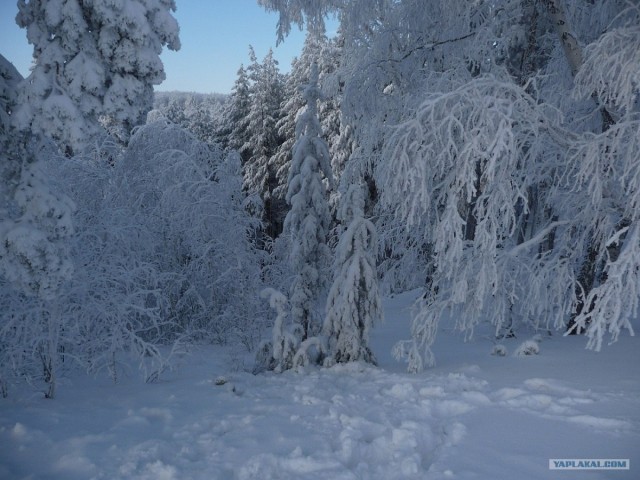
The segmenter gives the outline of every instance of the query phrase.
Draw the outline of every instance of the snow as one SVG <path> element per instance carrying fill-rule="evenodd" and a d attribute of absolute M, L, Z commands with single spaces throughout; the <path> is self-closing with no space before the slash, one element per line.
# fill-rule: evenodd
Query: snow
<path fill-rule="evenodd" d="M 5 479 L 305 479 L 575 479 L 636 478 L 640 458 L 640 383 L 635 367 L 640 359 L 637 337 L 622 335 L 616 344 L 598 353 L 585 349 L 585 337 L 555 335 L 543 338 L 538 356 L 491 356 L 492 342 L 489 328 L 485 336 L 479 327 L 473 340 L 467 341 L 441 325 L 434 350 L 439 364 L 421 374 L 411 375 L 390 357 L 392 344 L 409 334 L 409 309 L 417 294 L 413 292 L 384 299 L 385 323 L 372 330 L 371 347 L 381 365 L 377 368 L 363 363 L 254 375 L 246 372 L 226 347 L 204 347 L 192 350 L 179 367 L 155 384 L 141 384 L 133 373 L 115 385 L 104 379 L 70 373 L 60 386 L 56 400 L 44 400 L 41 394 L 26 387 L 14 388 L 7 399 L 0 399 L 0 478 Z M 630 458 L 630 471 L 549 471 L 549 458 Z M 502 340 L 511 352 L 530 336 Z"/>

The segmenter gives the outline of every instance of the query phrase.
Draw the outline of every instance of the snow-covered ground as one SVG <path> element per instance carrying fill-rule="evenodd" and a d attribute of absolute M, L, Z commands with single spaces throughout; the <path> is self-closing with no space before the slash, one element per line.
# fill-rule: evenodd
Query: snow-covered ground
<path fill-rule="evenodd" d="M 598 353 L 584 350 L 585 338 L 556 335 L 541 339 L 539 355 L 519 357 L 512 354 L 528 336 L 504 341 L 508 356 L 490 356 L 493 345 L 489 334 L 478 333 L 468 344 L 445 328 L 439 334 L 435 350 L 438 366 L 421 375 L 409 375 L 389 356 L 392 343 L 408 336 L 408 308 L 415 294 L 404 294 L 385 301 L 386 323 L 374 331 L 373 346 L 381 368 L 357 364 L 295 373 L 253 375 L 242 370 L 242 359 L 232 357 L 225 349 L 212 347 L 192 351 L 178 370 L 168 373 L 159 384 L 142 385 L 134 372 L 115 386 L 107 380 L 75 376 L 63 382 L 54 401 L 22 388 L 0 402 L 0 479 L 181 479 L 559 479 L 595 479 L 640 478 L 640 338 L 623 335 L 617 344 Z M 549 458 L 630 458 L 629 471 L 549 471 Z M 216 386 L 220 376 L 228 382 Z"/>

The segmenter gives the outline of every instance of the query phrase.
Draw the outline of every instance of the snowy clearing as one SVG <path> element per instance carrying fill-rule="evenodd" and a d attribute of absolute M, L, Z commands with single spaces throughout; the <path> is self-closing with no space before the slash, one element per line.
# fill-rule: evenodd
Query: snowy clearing
<path fill-rule="evenodd" d="M 407 335 L 408 307 L 416 294 L 404 294 L 385 301 L 386 323 L 374 330 L 372 346 L 381 364 L 380 368 L 358 364 L 294 373 L 252 375 L 241 370 L 242 361 L 217 346 L 191 352 L 181 367 L 156 384 L 142 385 L 134 372 L 115 386 L 102 378 L 73 377 L 61 384 L 57 400 L 43 400 L 42 394 L 25 388 L 0 401 L 0 479 L 422 479 L 522 479 L 637 478 L 636 466 L 640 460 L 640 382 L 632 367 L 640 360 L 637 338 L 623 336 L 617 344 L 598 353 L 585 350 L 585 338 L 554 336 L 542 339 L 538 356 L 491 356 L 492 340 L 480 334 L 470 344 L 442 329 L 436 347 L 437 367 L 417 376 L 403 373 L 404 366 L 392 360 L 389 352 L 394 341 Z M 550 458 L 629 458 L 630 471 L 550 471 L 548 464 Z M 511 353 L 526 339 L 521 337 L 502 342 Z"/>

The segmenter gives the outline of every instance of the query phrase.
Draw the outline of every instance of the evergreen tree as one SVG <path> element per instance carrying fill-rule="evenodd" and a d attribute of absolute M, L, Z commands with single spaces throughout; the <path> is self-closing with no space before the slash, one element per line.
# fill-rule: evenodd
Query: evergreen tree
<path fill-rule="evenodd" d="M 10 115 L 15 108 L 18 101 L 18 86 L 23 79 L 19 73 L 11 63 L 0 54 L 0 131 L 6 134 L 9 128 L 10 122 Z"/>
<path fill-rule="evenodd" d="M 248 77 L 245 69 L 242 64 L 237 72 L 237 76 L 227 105 L 224 114 L 225 122 L 229 131 L 228 142 L 228 146 L 233 149 L 240 151 L 243 145 L 248 142 L 247 133 L 247 120 L 249 116 L 250 100 L 250 86 Z M 246 154 L 242 157 L 245 162 L 247 158 Z"/>
<path fill-rule="evenodd" d="M 284 100 L 281 106 L 281 117 L 277 124 L 278 133 L 282 141 L 270 162 L 276 174 L 278 185 L 273 193 L 278 197 L 285 198 L 287 189 L 288 176 L 294 144 L 296 140 L 296 124 L 299 116 L 305 107 L 301 86 L 307 85 L 310 79 L 310 70 L 312 65 L 320 56 L 322 44 L 326 42 L 326 38 L 322 35 L 314 32 L 308 32 L 300 56 L 292 61 L 291 70 L 285 78 L 284 88 L 285 94 Z M 321 73 L 319 70 L 319 82 Z"/>
<path fill-rule="evenodd" d="M 53 146 L 38 135 L 15 128 L 13 114 L 18 103 L 18 92 L 22 78 L 13 66 L 0 55 L 0 309 L 3 313 L 3 324 L 0 330 L 0 395 L 7 396 L 10 378 L 24 374 L 28 370 L 46 383 L 45 397 L 55 397 L 57 361 L 60 355 L 60 331 L 67 322 L 60 314 L 56 299 L 62 286 L 70 279 L 73 269 L 68 243 L 74 231 L 71 219 L 75 209 L 74 203 L 66 196 L 54 190 L 43 164 L 55 155 Z"/>
<path fill-rule="evenodd" d="M 341 70 L 343 58 L 344 39 L 342 33 L 338 32 L 337 36 L 329 40 L 322 42 L 319 57 L 320 78 L 327 98 L 322 104 L 319 111 L 324 134 L 329 146 L 332 162 L 332 168 L 335 178 L 340 179 L 349 158 L 355 149 L 354 140 L 351 133 L 351 127 L 346 123 L 346 119 L 341 110 L 344 84 L 343 74 Z"/>
<path fill-rule="evenodd" d="M 128 2 L 64 0 L 18 0 L 19 13 L 16 18 L 18 25 L 26 29 L 29 42 L 34 45 L 34 67 L 23 92 L 16 116 L 20 128 L 43 134 L 59 142 L 62 150 L 69 155 L 81 150 L 101 133 L 100 122 L 122 143 L 126 143 L 132 128 L 143 123 L 153 101 L 153 86 L 163 82 L 165 75 L 159 55 L 164 45 L 176 51 L 180 46 L 177 23 L 170 13 L 175 7 L 174 0 L 132 0 Z"/>
<path fill-rule="evenodd" d="M 248 115 L 246 121 L 246 141 L 240 151 L 245 159 L 244 168 L 244 186 L 246 191 L 259 194 L 264 203 L 263 217 L 266 235 L 270 238 L 275 238 L 281 229 L 281 208 L 273 194 L 276 184 L 276 173 L 269 163 L 280 143 L 280 139 L 276 126 L 280 116 L 280 106 L 282 99 L 282 76 L 278 69 L 278 63 L 275 59 L 271 50 L 267 54 L 262 63 L 259 63 L 251 47 L 250 56 L 252 63 L 248 68 L 248 74 L 251 81 L 250 92 L 250 103 Z"/>
<path fill-rule="evenodd" d="M 325 363 L 342 363 L 360 360 L 375 363 L 375 358 L 368 345 L 369 335 L 372 327 L 382 319 L 382 306 L 378 290 L 375 258 L 377 247 L 376 231 L 373 223 L 364 218 L 364 198 L 362 185 L 351 185 L 341 200 L 338 217 L 345 227 L 336 249 L 333 267 L 333 283 L 329 291 L 327 303 L 327 311 L 322 334 L 328 338 L 328 358 Z"/>
<path fill-rule="evenodd" d="M 296 130 L 297 139 L 294 146 L 286 199 L 291 208 L 285 219 L 285 233 L 290 236 L 291 248 L 289 259 L 295 275 L 290 294 L 291 318 L 294 323 L 301 325 L 303 341 L 317 333 L 320 327 L 317 312 L 317 304 L 326 283 L 326 271 L 329 255 L 329 248 L 326 242 L 331 219 L 327 199 L 327 192 L 323 180 L 323 175 L 331 187 L 333 183 L 328 147 L 322 136 L 321 128 L 317 114 L 317 104 L 322 95 L 318 87 L 318 71 L 315 65 L 311 68 L 310 81 L 302 93 L 306 103 L 306 109 L 299 117 Z"/>
<path fill-rule="evenodd" d="M 14 125 L 14 113 L 19 101 L 19 90 L 22 78 L 12 65 L 0 56 L 0 160 L 0 274 L 15 287 L 24 293 L 48 299 L 55 297 L 59 286 L 71 275 L 72 267 L 65 242 L 73 232 L 71 219 L 75 206 L 69 198 L 54 191 L 51 187 L 41 165 L 47 156 L 54 156 L 52 145 L 36 134 L 19 130 Z"/>

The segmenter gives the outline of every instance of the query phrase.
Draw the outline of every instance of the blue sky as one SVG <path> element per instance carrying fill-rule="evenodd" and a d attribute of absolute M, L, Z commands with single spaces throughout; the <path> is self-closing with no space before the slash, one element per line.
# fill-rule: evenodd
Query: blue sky
<path fill-rule="evenodd" d="M 304 39 L 304 33 L 295 28 L 285 41 L 276 48 L 276 27 L 278 16 L 267 12 L 257 4 L 256 0 L 177 0 L 177 10 L 175 14 L 181 28 L 182 49 L 178 52 L 164 51 L 162 57 L 168 79 L 156 89 L 162 91 L 172 90 L 226 93 L 230 92 L 240 64 L 248 65 L 248 47 L 252 44 L 259 59 L 263 59 L 270 47 L 274 49 L 275 58 L 280 62 L 281 71 L 288 72 L 291 60 L 300 53 Z M 32 47 L 27 43 L 25 31 L 16 26 L 14 19 L 17 9 L 15 0 L 0 0 L 0 53 L 13 63 L 23 75 L 27 74 L 31 63 Z"/>

